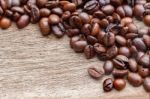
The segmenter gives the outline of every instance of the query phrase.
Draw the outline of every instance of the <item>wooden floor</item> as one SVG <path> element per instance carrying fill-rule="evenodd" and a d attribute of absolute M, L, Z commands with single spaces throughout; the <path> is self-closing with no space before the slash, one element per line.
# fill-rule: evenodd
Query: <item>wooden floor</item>
<path fill-rule="evenodd" d="M 98 66 L 102 67 L 103 62 L 96 59 L 86 60 L 83 54 L 78 54 L 74 53 L 72 49 L 69 46 L 69 40 L 67 36 L 61 39 L 57 39 L 52 35 L 49 37 L 43 37 L 40 33 L 38 27 L 35 25 L 30 25 L 24 29 L 20 30 L 16 29 L 15 25 L 14 25 L 7 30 L 0 30 L 0 99 L 121 99 L 150 99 L 149 93 L 145 92 L 142 86 L 138 88 L 134 88 L 127 84 L 127 87 L 123 91 L 119 92 L 115 90 L 109 93 L 104 93 L 102 87 L 102 82 L 107 76 L 100 80 L 96 81 L 89 77 L 87 73 L 87 68 L 90 66 Z M 140 28 L 143 28 L 143 25 L 139 25 Z"/>

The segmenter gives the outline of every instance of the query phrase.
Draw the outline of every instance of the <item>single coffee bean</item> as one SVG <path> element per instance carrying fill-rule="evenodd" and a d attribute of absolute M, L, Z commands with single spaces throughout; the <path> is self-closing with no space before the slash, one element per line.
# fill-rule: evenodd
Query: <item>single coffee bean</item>
<path fill-rule="evenodd" d="M 150 48 L 150 36 L 146 35 L 143 35 L 143 40 L 147 47 Z"/>
<path fill-rule="evenodd" d="M 100 26 L 103 28 L 105 28 L 109 25 L 109 21 L 106 19 L 102 19 L 100 22 Z"/>
<path fill-rule="evenodd" d="M 97 54 L 105 53 L 106 52 L 106 48 L 102 45 L 99 43 L 95 43 L 94 45 L 94 49 Z"/>
<path fill-rule="evenodd" d="M 105 18 L 106 16 L 102 11 L 98 10 L 99 11 L 95 11 L 93 14 L 93 17 L 101 19 Z"/>
<path fill-rule="evenodd" d="M 81 28 L 83 24 L 81 18 L 78 16 L 72 16 L 69 20 L 70 25 L 73 27 Z"/>
<path fill-rule="evenodd" d="M 73 3 L 68 3 L 63 6 L 63 10 L 67 11 L 71 11 L 72 12 L 76 10 L 76 5 Z"/>
<path fill-rule="evenodd" d="M 41 8 L 40 11 L 40 16 L 43 17 L 48 17 L 50 15 L 51 11 L 49 9 L 45 8 Z"/>
<path fill-rule="evenodd" d="M 136 38 L 134 39 L 133 40 L 133 45 L 135 45 L 137 49 L 141 51 L 145 51 L 146 50 L 146 46 L 144 42 L 141 38 Z"/>
<path fill-rule="evenodd" d="M 84 24 L 89 23 L 90 23 L 90 17 L 87 13 L 83 12 L 82 11 L 79 15 L 79 16 Z"/>
<path fill-rule="evenodd" d="M 147 76 L 144 80 L 143 85 L 144 89 L 148 92 L 150 92 L 150 78 L 148 77 Z"/>
<path fill-rule="evenodd" d="M 94 36 L 87 36 L 87 40 L 89 44 L 94 45 L 96 43 L 98 43 L 97 37 L 96 39 Z"/>
<path fill-rule="evenodd" d="M 23 8 L 22 7 L 18 7 L 16 6 L 14 7 L 13 8 L 12 6 L 11 11 L 21 13 L 19 14 L 24 14 L 25 12 Z"/>
<path fill-rule="evenodd" d="M 63 14 L 63 10 L 61 8 L 57 7 L 55 9 L 54 7 L 51 11 L 52 13 L 60 16 Z"/>
<path fill-rule="evenodd" d="M 93 67 L 95 66 L 88 68 L 88 72 L 90 76 L 96 79 L 98 79 L 102 78 L 103 74 L 104 76 L 104 72 L 103 68 L 97 67 Z"/>
<path fill-rule="evenodd" d="M 57 7 L 59 3 L 57 2 L 59 1 L 49 1 L 45 4 L 45 8 L 46 7 L 50 9 Z M 62 2 L 64 1 L 60 1 L 60 3 Z"/>
<path fill-rule="evenodd" d="M 18 21 L 21 16 L 22 15 L 17 12 L 15 12 L 12 17 L 13 22 L 14 21 Z"/>
<path fill-rule="evenodd" d="M 117 56 L 118 52 L 118 47 L 114 45 L 114 46 L 108 48 L 106 52 L 106 53 L 108 57 L 108 59 L 111 59 Z"/>
<path fill-rule="evenodd" d="M 133 12 L 135 17 L 140 20 L 144 17 L 143 16 L 145 9 L 143 5 L 142 4 L 138 4 L 134 6 L 134 8 Z"/>
<path fill-rule="evenodd" d="M 30 7 L 31 11 L 30 15 L 31 13 L 31 22 L 33 23 L 37 23 L 39 21 L 40 17 L 40 13 L 39 8 L 35 5 L 31 5 Z"/>
<path fill-rule="evenodd" d="M 49 24 L 53 24 L 51 25 L 55 24 L 57 24 L 61 21 L 60 20 L 59 16 L 55 14 L 51 14 L 49 17 Z"/>
<path fill-rule="evenodd" d="M 50 27 L 48 22 L 48 18 L 41 18 L 41 21 L 40 19 L 39 24 L 40 30 L 43 36 L 46 36 L 50 34 Z"/>
<path fill-rule="evenodd" d="M 118 44 L 122 46 L 125 46 L 127 44 L 127 40 L 122 36 L 118 35 L 114 37 L 116 38 L 115 39 Z"/>
<path fill-rule="evenodd" d="M 146 25 L 150 26 L 150 15 L 146 15 L 143 20 Z"/>
<path fill-rule="evenodd" d="M 8 8 L 8 4 L 7 4 L 6 0 L 0 0 L 0 2 L 1 6 L 4 11 Z"/>
<path fill-rule="evenodd" d="M 81 29 L 81 32 L 86 35 L 90 35 L 92 28 L 91 24 L 84 24 Z"/>
<path fill-rule="evenodd" d="M 52 25 L 51 28 L 53 32 L 53 33 L 57 38 L 61 38 L 64 34 L 65 33 L 65 29 L 62 23 L 60 23 L 56 25 Z"/>
<path fill-rule="evenodd" d="M 96 36 L 99 32 L 100 31 L 100 27 L 98 23 L 95 23 L 92 28 L 91 34 L 92 36 Z"/>
<path fill-rule="evenodd" d="M 83 4 L 83 0 L 71 0 L 73 4 L 74 3 L 76 6 L 81 6 L 79 5 Z"/>
<path fill-rule="evenodd" d="M 130 49 L 127 47 L 120 47 L 118 52 L 119 52 L 120 55 L 125 55 L 123 56 L 130 57 L 131 56 Z"/>
<path fill-rule="evenodd" d="M 145 54 L 141 56 L 139 60 L 139 64 L 140 64 L 147 68 L 150 68 L 150 56 L 147 54 Z"/>
<path fill-rule="evenodd" d="M 128 70 L 122 70 L 114 69 L 112 73 L 112 74 L 114 77 L 115 78 L 123 78 L 127 76 L 128 74 Z"/>
<path fill-rule="evenodd" d="M 118 69 L 127 69 L 128 59 L 126 56 L 122 55 L 117 55 L 113 60 L 114 66 Z"/>
<path fill-rule="evenodd" d="M 111 4 L 115 5 L 113 6 L 118 6 L 122 4 L 123 2 L 123 0 L 110 0 L 111 2 Z"/>
<path fill-rule="evenodd" d="M 136 33 L 129 33 L 125 35 L 125 38 L 128 39 L 133 39 L 138 37 L 139 35 Z"/>
<path fill-rule="evenodd" d="M 135 24 L 131 23 L 130 23 L 126 25 L 128 28 L 128 32 L 133 33 L 137 33 L 138 31 L 137 26 Z"/>
<path fill-rule="evenodd" d="M 123 79 L 115 79 L 113 83 L 115 89 L 119 91 L 124 89 L 126 85 L 126 81 Z"/>
<path fill-rule="evenodd" d="M 128 24 L 133 22 L 132 18 L 128 17 L 123 18 L 121 20 L 121 24 L 122 26 L 126 26 Z"/>
<path fill-rule="evenodd" d="M 103 85 L 103 90 L 106 92 L 108 92 L 112 90 L 113 88 L 113 82 L 112 78 L 108 78 L 104 80 Z"/>
<path fill-rule="evenodd" d="M 48 1 L 49 0 L 36 0 L 36 5 L 37 3 L 38 7 L 44 7 Z"/>
<path fill-rule="evenodd" d="M 10 27 L 12 22 L 11 21 L 10 19 L 3 17 L 4 18 L 0 19 L 0 28 L 5 29 L 9 28 Z"/>
<path fill-rule="evenodd" d="M 144 52 L 138 52 L 135 58 L 136 58 L 136 60 L 138 63 L 140 59 L 144 54 Z"/>
<path fill-rule="evenodd" d="M 19 19 L 16 24 L 19 29 L 21 29 L 25 27 L 29 24 L 30 20 L 28 19 L 30 19 L 28 15 L 22 15 Z"/>
<path fill-rule="evenodd" d="M 107 15 L 111 15 L 114 11 L 115 10 L 113 6 L 111 5 L 107 5 L 105 6 L 104 6 L 100 9 Z"/>
<path fill-rule="evenodd" d="M 67 31 L 66 29 L 66 34 L 70 37 L 72 37 L 79 34 L 80 33 L 79 29 L 68 29 Z"/>
<path fill-rule="evenodd" d="M 138 68 L 138 66 L 136 60 L 131 58 L 130 60 L 129 58 L 129 68 L 131 72 L 137 72 Z"/>
<path fill-rule="evenodd" d="M 103 38 L 103 41 L 104 45 L 108 47 L 109 46 L 110 46 L 114 45 L 115 41 L 115 35 L 113 33 L 109 32 L 105 34 Z"/>
<path fill-rule="evenodd" d="M 78 42 L 74 42 L 73 47 L 73 48 L 75 52 L 79 52 L 79 53 L 84 51 L 85 47 L 87 46 L 87 42 L 85 41 L 76 41 Z"/>
<path fill-rule="evenodd" d="M 74 43 L 80 40 L 81 40 L 81 36 L 77 35 L 78 36 L 73 36 L 70 40 L 70 47 L 73 48 Z"/>
<path fill-rule="evenodd" d="M 141 66 L 139 66 L 138 71 L 139 75 L 144 78 L 149 76 L 150 72 L 148 68 L 144 68 Z"/>
<path fill-rule="evenodd" d="M 140 87 L 138 86 L 142 85 L 143 81 L 142 77 L 138 74 L 134 73 L 129 73 L 127 78 L 130 84 L 135 87 Z"/>
<path fill-rule="evenodd" d="M 108 60 L 108 61 L 105 62 L 103 67 L 105 71 L 105 75 L 106 74 L 108 75 L 112 73 L 114 66 L 113 67 L 113 62 Z"/>
<path fill-rule="evenodd" d="M 94 47 L 91 45 L 87 45 L 84 50 L 85 57 L 88 59 L 90 59 L 94 57 L 95 56 Z"/>

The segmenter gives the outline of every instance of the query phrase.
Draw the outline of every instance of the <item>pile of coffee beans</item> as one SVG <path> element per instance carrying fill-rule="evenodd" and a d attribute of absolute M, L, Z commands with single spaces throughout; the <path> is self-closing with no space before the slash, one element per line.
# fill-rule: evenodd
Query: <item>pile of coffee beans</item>
<path fill-rule="evenodd" d="M 70 40 L 70 45 L 73 50 L 78 53 L 84 53 L 86 58 L 89 59 L 96 57 L 100 60 L 105 62 L 103 68 L 90 67 L 88 70 L 90 76 L 96 79 L 100 79 L 104 74 L 107 75 L 113 74 L 113 78 L 107 78 L 103 83 L 103 88 L 105 92 L 115 89 L 119 91 L 125 88 L 126 84 L 126 79 L 132 86 L 137 87 L 142 85 L 146 91 L 150 91 L 150 32 L 150 28 L 144 29 L 139 29 L 133 21 L 133 17 L 140 21 L 144 21 L 145 25 L 150 26 L 150 0 L 0 0 L 0 29 L 8 29 L 11 25 L 12 21 L 14 21 L 19 29 L 26 27 L 30 23 L 34 24 L 38 23 L 41 32 L 43 36 L 47 36 L 53 34 L 58 38 L 64 37 L 64 34 L 68 35 L 71 39 Z"/>

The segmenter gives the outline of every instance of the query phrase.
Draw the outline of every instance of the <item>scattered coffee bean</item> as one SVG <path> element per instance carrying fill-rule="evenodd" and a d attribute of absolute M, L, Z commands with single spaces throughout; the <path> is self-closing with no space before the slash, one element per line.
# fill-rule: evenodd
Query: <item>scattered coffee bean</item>
<path fill-rule="evenodd" d="M 105 73 L 106 74 L 111 74 L 112 70 L 113 72 L 114 65 L 113 67 L 113 62 L 111 61 L 106 61 L 104 64 L 103 69 L 104 67 Z"/>
<path fill-rule="evenodd" d="M 3 17 L 4 18 L 0 19 L 0 28 L 5 29 L 9 28 L 11 25 L 11 20 L 7 18 Z"/>
<path fill-rule="evenodd" d="M 113 83 L 115 89 L 119 91 L 124 89 L 126 85 L 126 81 L 123 79 L 115 79 Z"/>
<path fill-rule="evenodd" d="M 148 77 L 147 76 L 144 80 L 143 85 L 144 89 L 148 92 L 150 92 L 150 78 Z"/>
<path fill-rule="evenodd" d="M 113 88 L 113 79 L 112 78 L 108 78 L 104 80 L 103 85 L 103 90 L 106 92 L 108 92 L 112 90 Z"/>

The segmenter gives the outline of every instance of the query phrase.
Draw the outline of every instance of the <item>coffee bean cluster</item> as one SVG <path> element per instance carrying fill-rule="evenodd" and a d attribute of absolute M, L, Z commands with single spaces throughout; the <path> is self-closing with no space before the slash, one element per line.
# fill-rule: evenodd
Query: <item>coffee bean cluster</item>
<path fill-rule="evenodd" d="M 146 29 L 139 29 L 133 21 L 133 17 L 140 21 L 142 21 L 148 26 L 150 26 L 150 4 L 149 0 L 0 0 L 0 29 L 8 29 L 11 25 L 12 21 L 14 21 L 19 29 L 25 28 L 29 23 L 38 24 L 40 30 L 43 36 L 47 36 L 53 34 L 58 38 L 64 37 L 64 33 L 70 37 L 70 45 L 73 50 L 77 53 L 84 53 L 86 58 L 89 59 L 96 57 L 100 60 L 105 62 L 103 68 L 90 67 L 88 70 L 89 75 L 96 79 L 102 78 L 104 74 L 107 75 L 113 74 L 113 78 L 108 78 L 104 80 L 103 84 L 103 88 L 105 92 L 111 91 L 114 88 L 119 91 L 125 88 L 126 84 L 126 78 L 132 86 L 137 87 L 142 85 L 146 91 L 150 91 L 150 36 L 150 28 Z"/>

